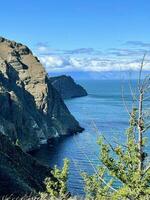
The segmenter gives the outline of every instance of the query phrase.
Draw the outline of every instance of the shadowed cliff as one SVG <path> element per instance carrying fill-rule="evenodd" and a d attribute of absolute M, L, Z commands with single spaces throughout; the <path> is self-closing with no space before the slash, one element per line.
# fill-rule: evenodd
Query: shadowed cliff
<path fill-rule="evenodd" d="M 66 135 L 82 131 L 83 130 L 75 119 L 71 114 L 64 103 L 59 94 L 52 86 L 42 65 L 38 59 L 33 55 L 29 48 L 19 43 L 2 38 L 0 38 L 0 131 L 4 134 L 9 136 L 14 143 L 17 139 L 18 140 L 22 148 L 27 151 L 35 149 L 39 146 L 41 142 L 62 135 Z"/>
<path fill-rule="evenodd" d="M 43 191 L 44 189 L 44 184 L 43 184 L 45 177 L 49 176 L 52 177 L 50 173 L 50 169 L 47 167 L 42 165 L 32 157 L 28 154 L 23 152 L 19 146 L 12 144 L 12 142 L 8 139 L 9 138 L 1 133 L 0 134 L 0 196 L 7 195 L 14 195 L 21 196 L 25 194 L 36 193 L 34 192 Z"/>
<path fill-rule="evenodd" d="M 53 86 L 59 93 L 63 99 L 68 99 L 72 98 L 79 97 L 87 96 L 87 93 L 85 89 L 80 85 L 75 83 L 75 82 L 72 77 L 64 75 L 61 76 L 53 77 L 48 78 Z"/>

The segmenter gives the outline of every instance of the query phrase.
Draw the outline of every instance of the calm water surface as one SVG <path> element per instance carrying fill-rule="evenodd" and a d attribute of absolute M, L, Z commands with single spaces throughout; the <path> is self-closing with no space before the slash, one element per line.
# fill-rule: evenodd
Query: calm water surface
<path fill-rule="evenodd" d="M 97 138 L 100 133 L 103 133 L 107 139 L 107 140 L 120 142 L 122 143 L 125 137 L 123 131 L 124 129 L 128 127 L 128 115 L 124 106 L 122 98 L 122 82 L 117 80 L 106 80 L 98 80 L 100 81 L 92 80 L 82 81 L 78 81 L 87 91 L 89 95 L 85 97 L 77 98 L 65 101 L 66 104 L 71 112 L 85 129 L 83 133 L 68 137 L 62 139 L 49 147 L 45 145 L 37 152 L 34 155 L 43 162 L 47 164 L 52 167 L 56 164 L 59 166 L 62 166 L 63 160 L 66 157 L 70 159 L 70 167 L 69 180 L 68 184 L 69 186 L 69 190 L 74 194 L 83 195 L 83 184 L 82 179 L 80 175 L 81 171 L 85 171 L 91 173 L 93 172 L 93 168 L 89 163 L 89 158 L 95 166 L 99 163 L 98 158 L 99 152 L 99 148 L 96 142 Z M 123 88 L 124 86 L 124 97 L 129 108 L 131 104 L 131 98 L 128 81 L 124 81 Z M 135 86 L 136 81 L 132 81 L 132 85 Z"/>

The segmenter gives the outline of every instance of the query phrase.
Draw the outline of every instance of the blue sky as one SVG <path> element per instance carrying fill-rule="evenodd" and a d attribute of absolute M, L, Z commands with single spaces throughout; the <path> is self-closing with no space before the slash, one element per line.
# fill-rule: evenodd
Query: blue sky
<path fill-rule="evenodd" d="M 40 58 L 46 67 L 48 72 L 60 72 L 64 73 L 68 71 L 81 71 L 85 72 L 88 71 L 97 72 L 122 69 L 127 70 L 130 68 L 137 70 L 137 66 L 142 56 L 145 51 L 149 52 L 150 46 L 150 28 L 149 24 L 150 18 L 150 0 L 66 0 L 28 0 L 24 1 L 16 0 L 6 0 L 1 2 L 0 22 L 1 36 L 24 43 L 30 47 Z"/>

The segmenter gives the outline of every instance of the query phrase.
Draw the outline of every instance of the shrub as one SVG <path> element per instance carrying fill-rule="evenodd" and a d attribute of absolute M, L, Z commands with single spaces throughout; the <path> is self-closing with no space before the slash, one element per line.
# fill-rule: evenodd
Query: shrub
<path fill-rule="evenodd" d="M 58 199 L 56 198 L 62 199 L 66 199 L 70 196 L 69 195 L 67 187 L 67 183 L 69 170 L 69 161 L 66 159 L 64 159 L 64 164 L 62 169 L 61 170 L 55 165 L 53 170 L 51 172 L 55 179 L 55 180 L 50 179 L 52 178 L 47 177 L 44 182 L 46 187 L 46 191 L 44 193 L 40 193 L 41 198 L 44 199 Z"/>

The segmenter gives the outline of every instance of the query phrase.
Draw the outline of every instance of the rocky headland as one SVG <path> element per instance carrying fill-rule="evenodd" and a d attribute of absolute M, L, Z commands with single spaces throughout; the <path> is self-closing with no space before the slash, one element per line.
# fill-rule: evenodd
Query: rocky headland
<path fill-rule="evenodd" d="M 80 85 L 75 82 L 71 76 L 61 75 L 63 76 L 51 77 L 49 79 L 50 81 L 53 86 L 59 93 L 63 99 L 68 99 L 72 98 L 79 97 L 87 96 L 87 91 Z"/>
<path fill-rule="evenodd" d="M 36 56 L 35 57 L 27 46 L 6 39 L 0 36 L 0 198 L 4 195 L 21 195 L 35 193 L 44 189 L 43 180 L 48 176 L 53 178 L 48 167 L 44 166 L 37 161 L 30 155 L 26 152 L 39 148 L 41 144 L 53 138 L 67 135 L 82 131 L 83 129 L 69 111 L 63 101 L 60 95 L 54 87 L 52 86 L 50 81 L 44 68 Z"/>
<path fill-rule="evenodd" d="M 40 144 L 42 142 L 57 136 L 66 135 L 82 131 L 82 129 L 79 124 L 76 120 L 71 114 L 64 103 L 59 94 L 51 84 L 51 83 L 44 68 L 40 62 L 37 57 L 34 56 L 29 48 L 19 43 L 2 38 L 0 38 L 0 131 L 4 134 L 11 138 L 14 143 L 17 139 L 19 142 L 21 147 L 26 151 L 32 150 L 37 148 Z"/>

